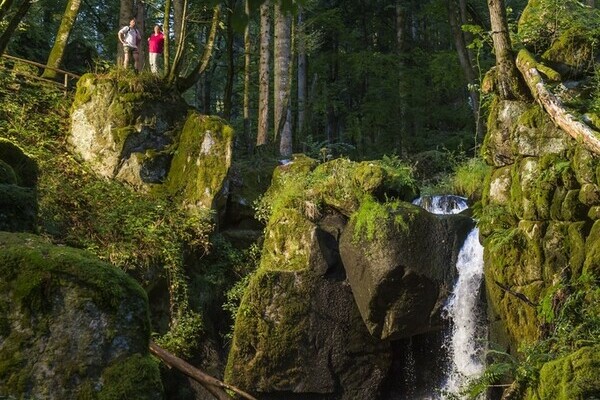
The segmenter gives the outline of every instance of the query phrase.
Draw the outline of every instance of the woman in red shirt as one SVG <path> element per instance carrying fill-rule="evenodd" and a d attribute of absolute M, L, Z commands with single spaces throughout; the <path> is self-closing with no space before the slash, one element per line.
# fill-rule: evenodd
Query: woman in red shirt
<path fill-rule="evenodd" d="M 154 25 L 154 33 L 152 33 L 148 39 L 149 47 L 149 60 L 150 66 L 152 73 L 157 74 L 159 73 L 158 68 L 158 63 L 161 56 L 162 56 L 164 44 L 164 35 L 161 30 L 161 25 Z"/>

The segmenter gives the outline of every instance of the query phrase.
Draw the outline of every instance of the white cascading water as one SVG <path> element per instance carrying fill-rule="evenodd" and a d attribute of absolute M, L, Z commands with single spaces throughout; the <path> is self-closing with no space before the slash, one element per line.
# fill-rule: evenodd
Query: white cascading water
<path fill-rule="evenodd" d="M 456 266 L 458 277 L 451 295 L 445 307 L 446 314 L 451 323 L 451 332 L 446 340 L 445 346 L 448 350 L 449 364 L 445 381 L 440 399 L 444 399 L 448 395 L 459 397 L 459 392 L 469 380 L 482 374 L 485 367 L 483 359 L 484 347 L 484 340 L 487 335 L 480 296 L 483 277 L 483 248 L 478 240 L 479 233 L 477 227 L 471 231 L 460 250 Z M 456 196 L 432 196 L 417 199 L 413 203 L 435 214 L 456 214 L 468 208 L 467 199 Z"/>
<path fill-rule="evenodd" d="M 479 376 L 483 373 L 485 366 L 483 358 L 484 348 L 484 339 L 487 333 L 481 308 L 480 291 L 483 278 L 483 248 L 479 242 L 479 233 L 477 227 L 470 232 L 464 243 L 457 260 L 457 266 L 458 277 L 452 293 L 445 308 L 447 314 L 451 321 L 452 330 L 448 345 L 450 356 L 450 362 L 447 379 L 443 389 L 444 392 L 458 395 L 461 388 L 471 379 Z"/>

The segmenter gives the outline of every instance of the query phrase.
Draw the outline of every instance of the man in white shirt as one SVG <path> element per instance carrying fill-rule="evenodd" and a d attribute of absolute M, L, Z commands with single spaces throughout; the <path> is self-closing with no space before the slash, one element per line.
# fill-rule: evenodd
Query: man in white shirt
<path fill-rule="evenodd" d="M 136 21 L 135 17 L 131 17 L 128 25 L 119 30 L 118 35 L 119 40 L 123 44 L 124 48 L 124 66 L 127 70 L 131 56 L 133 56 L 135 69 L 138 73 L 140 68 L 139 61 L 139 52 L 138 47 L 141 42 L 141 36 L 140 32 L 136 29 Z"/>

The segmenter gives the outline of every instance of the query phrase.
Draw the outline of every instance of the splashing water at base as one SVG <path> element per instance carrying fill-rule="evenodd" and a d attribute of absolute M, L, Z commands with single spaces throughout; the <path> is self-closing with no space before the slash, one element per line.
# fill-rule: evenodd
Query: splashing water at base
<path fill-rule="evenodd" d="M 443 391 L 451 394 L 458 395 L 460 389 L 472 378 L 480 376 L 483 372 L 485 367 L 483 359 L 484 346 L 483 341 L 487 333 L 481 310 L 480 290 L 482 285 L 483 275 L 483 248 L 478 240 L 479 233 L 476 227 L 468 236 L 459 254 L 457 264 L 458 278 L 452 293 L 445 308 L 446 312 L 452 323 L 452 332 L 448 342 L 450 361 L 448 376 Z"/>

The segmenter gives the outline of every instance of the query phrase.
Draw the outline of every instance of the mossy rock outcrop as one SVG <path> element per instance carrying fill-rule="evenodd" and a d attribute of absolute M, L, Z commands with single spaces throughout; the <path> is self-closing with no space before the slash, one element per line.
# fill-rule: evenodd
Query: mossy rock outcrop
<path fill-rule="evenodd" d="M 377 338 L 394 340 L 440 329 L 442 324 L 441 309 L 447 298 L 455 277 L 455 267 L 458 254 L 466 237 L 475 224 L 470 218 L 460 215 L 439 216 L 407 203 L 389 206 L 365 202 L 349 222 L 340 239 L 340 252 L 355 299 L 364 321 L 371 334 Z M 372 237 L 369 233 L 368 223 L 376 226 Z M 362 218 L 374 218 L 371 222 L 363 224 Z M 377 212 L 372 208 L 381 208 Z"/>
<path fill-rule="evenodd" d="M 38 176 L 38 170 L 37 163 L 23 152 L 20 148 L 8 140 L 0 138 L 0 231 L 34 231 L 37 217 L 37 192 L 36 188 Z"/>
<path fill-rule="evenodd" d="M 34 235 L 0 232 L 0 272 L 4 278 L 0 282 L 0 387 L 0 395 L 46 399 L 114 399 L 119 398 L 162 399 L 162 389 L 158 367 L 148 353 L 150 328 L 147 297 L 142 288 L 123 272 L 114 268 L 83 251 L 61 246 L 55 246 Z"/>
<path fill-rule="evenodd" d="M 541 367 L 539 382 L 535 388 L 529 390 L 526 396 L 526 400 L 536 400 L 553 399 L 557 400 L 588 399 L 593 399 L 600 398 L 600 350 L 600 346 L 594 346 L 592 347 L 585 347 L 571 354 L 552 361 L 545 364 Z"/>
<path fill-rule="evenodd" d="M 159 80 L 145 81 L 140 78 L 127 75 L 119 76 L 99 76 L 92 74 L 86 74 L 79 80 L 71 114 L 71 130 L 68 141 L 76 153 L 100 175 L 109 178 L 116 178 L 139 188 L 162 182 L 166 179 L 172 155 L 172 146 L 185 119 L 188 107 L 181 97 L 165 88 Z"/>

